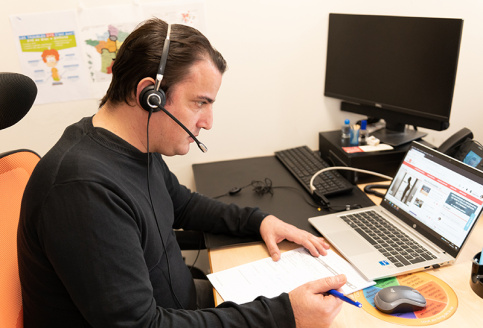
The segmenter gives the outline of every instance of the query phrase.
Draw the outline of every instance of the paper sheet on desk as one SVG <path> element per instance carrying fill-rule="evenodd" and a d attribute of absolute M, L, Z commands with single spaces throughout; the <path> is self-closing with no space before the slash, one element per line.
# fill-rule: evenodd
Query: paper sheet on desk
<path fill-rule="evenodd" d="M 327 255 L 316 258 L 310 255 L 307 250 L 302 247 L 294 250 L 282 253 L 281 258 L 278 262 L 274 262 L 270 257 L 208 275 L 208 278 L 214 287 L 225 301 L 232 301 L 238 304 L 242 304 L 253 300 L 259 296 L 264 296 L 269 298 L 277 296 L 284 292 L 288 292 L 305 283 L 314 280 L 343 273 L 347 276 L 347 283 L 340 289 L 346 295 L 375 284 L 375 282 L 366 280 L 354 267 L 330 249 Z"/>

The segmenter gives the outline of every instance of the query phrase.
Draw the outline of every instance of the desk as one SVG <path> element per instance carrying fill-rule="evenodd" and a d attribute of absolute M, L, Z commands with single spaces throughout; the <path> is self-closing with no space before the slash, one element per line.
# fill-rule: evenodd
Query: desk
<path fill-rule="evenodd" d="M 458 309 L 450 318 L 430 327 L 480 327 L 483 323 L 483 318 L 480 313 L 483 308 L 483 299 L 477 296 L 470 287 L 469 283 L 471 268 L 471 260 L 475 254 L 481 251 L 483 236 L 483 217 L 476 226 L 460 256 L 454 265 L 427 271 L 429 273 L 441 279 L 452 287 L 458 298 Z M 278 175 L 279 165 L 273 157 L 240 160 L 227 163 L 230 169 L 235 167 L 237 171 L 235 175 L 231 170 L 225 171 L 226 163 L 220 162 L 219 166 L 215 164 L 214 169 L 219 173 L 216 179 L 209 175 L 204 175 L 206 167 L 202 165 L 194 167 L 196 183 L 205 186 L 211 181 L 210 188 L 203 187 L 209 196 L 213 196 L 225 193 L 232 187 L 246 184 L 246 170 L 250 171 L 250 179 L 262 179 L 267 176 L 264 165 L 274 165 L 271 175 Z M 249 262 L 270 257 L 264 244 L 258 241 L 219 248 L 212 248 L 208 250 L 211 272 L 216 272 Z M 340 313 L 331 327 L 397 327 L 397 325 L 391 324 L 374 317 L 363 310 L 344 304 Z M 280 172 L 280 181 L 273 182 L 297 186 L 296 181 Z M 284 241 L 279 246 L 282 252 L 300 247 L 292 243 Z M 252 201 L 251 205 L 256 205 L 260 203 L 260 199 L 255 198 L 251 193 L 246 193 L 249 198 L 243 199 L 241 203 Z M 271 207 L 275 206 L 273 199 L 268 198 L 263 201 Z M 215 303 L 220 304 L 224 300 L 215 292 Z M 307 223 L 307 218 L 312 215 L 306 215 L 303 222 L 297 221 L 299 227 Z M 371 196 L 374 202 L 380 203 L 379 197 Z M 311 209 L 313 216 L 322 214 Z M 284 214 L 275 214 L 284 219 Z M 252 165 L 261 161 L 262 165 Z M 301 211 L 297 211 L 298 215 L 299 220 Z M 236 203 L 241 199 L 234 198 Z"/>
<path fill-rule="evenodd" d="M 311 197 L 274 156 L 257 157 L 200 164 L 194 164 L 193 169 L 197 191 L 210 197 L 215 197 L 221 195 L 226 195 L 218 200 L 229 203 L 234 203 L 240 206 L 258 206 L 262 211 L 272 214 L 301 229 L 317 234 L 316 230 L 308 223 L 307 218 L 325 214 L 329 211 L 318 211 L 315 207 L 308 205 L 307 201 L 312 202 Z M 344 206 L 348 204 L 359 204 L 364 207 L 375 204 L 360 190 L 355 187 L 352 193 L 328 198 L 332 206 Z M 205 234 L 205 243 L 208 248 L 251 242 L 260 241 L 248 238 L 239 238 L 220 235 Z M 273 195 L 267 194 L 260 196 L 249 187 L 232 196 L 227 195 L 228 191 L 235 187 L 243 187 L 255 180 L 264 181 L 267 177 L 272 181 Z"/>
<path fill-rule="evenodd" d="M 481 327 L 483 323 L 481 312 L 483 308 L 483 299 L 477 296 L 472 290 L 469 284 L 471 268 L 471 260 L 475 254 L 481 251 L 483 236 L 483 218 L 480 219 L 457 261 L 454 265 L 426 271 L 444 281 L 452 287 L 458 298 L 458 309 L 450 318 L 438 324 L 433 325 L 429 327 L 448 328 L 461 327 Z M 216 272 L 249 262 L 258 260 L 270 256 L 263 242 L 251 244 L 230 246 L 221 248 L 208 250 L 211 272 Z M 362 310 L 348 304 L 344 304 L 341 311 L 334 321 L 331 327 L 395 327 L 399 326 L 381 320 Z M 284 241 L 279 246 L 282 252 L 300 247 L 292 243 Z M 223 301 L 220 295 L 215 290 L 215 303 L 219 304 Z M 375 202 L 379 202 L 378 197 L 372 196 Z"/>

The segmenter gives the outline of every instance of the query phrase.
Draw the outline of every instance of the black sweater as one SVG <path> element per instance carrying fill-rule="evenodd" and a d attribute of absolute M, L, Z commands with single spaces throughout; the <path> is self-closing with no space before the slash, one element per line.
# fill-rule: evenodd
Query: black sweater
<path fill-rule="evenodd" d="M 256 209 L 227 205 L 192 192 L 180 184 L 159 154 L 151 154 L 149 169 L 149 193 L 147 173 L 148 156 L 105 129 L 93 127 L 91 118 L 86 118 L 68 128 L 56 145 L 41 159 L 28 184 L 23 199 L 18 234 L 19 273 L 21 278 L 25 327 L 295 327 L 295 322 L 287 293 L 271 299 L 261 297 L 252 302 L 242 305 L 226 302 L 214 309 L 196 309 L 196 293 L 190 273 L 184 262 L 172 228 L 241 235 L 259 234 L 260 225 L 265 215 Z"/>

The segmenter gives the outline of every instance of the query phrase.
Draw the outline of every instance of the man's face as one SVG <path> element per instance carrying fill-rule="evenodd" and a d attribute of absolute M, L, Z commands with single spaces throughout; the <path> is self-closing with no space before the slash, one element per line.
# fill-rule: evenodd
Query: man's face
<path fill-rule="evenodd" d="M 165 108 L 182 123 L 197 137 L 201 129 L 211 130 L 213 119 L 213 104 L 221 84 L 222 78 L 221 74 L 211 61 L 207 60 L 203 60 L 196 63 L 191 67 L 190 72 L 185 80 L 173 86 Z M 190 143 L 195 141 L 175 122 L 163 112 L 160 111 L 153 114 L 151 121 L 150 136 L 151 150 L 168 156 L 185 154 L 189 151 Z"/>

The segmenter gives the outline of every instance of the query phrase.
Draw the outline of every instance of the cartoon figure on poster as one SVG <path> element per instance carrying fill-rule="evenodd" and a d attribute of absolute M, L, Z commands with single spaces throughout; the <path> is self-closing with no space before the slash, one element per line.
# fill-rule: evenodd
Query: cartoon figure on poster
<path fill-rule="evenodd" d="M 47 49 L 42 52 L 41 58 L 42 57 L 44 63 L 50 68 L 51 68 L 51 76 L 53 80 L 53 85 L 58 85 L 62 84 L 61 79 L 61 77 L 57 68 L 56 67 L 59 61 L 60 57 L 59 52 L 55 49 Z"/>

